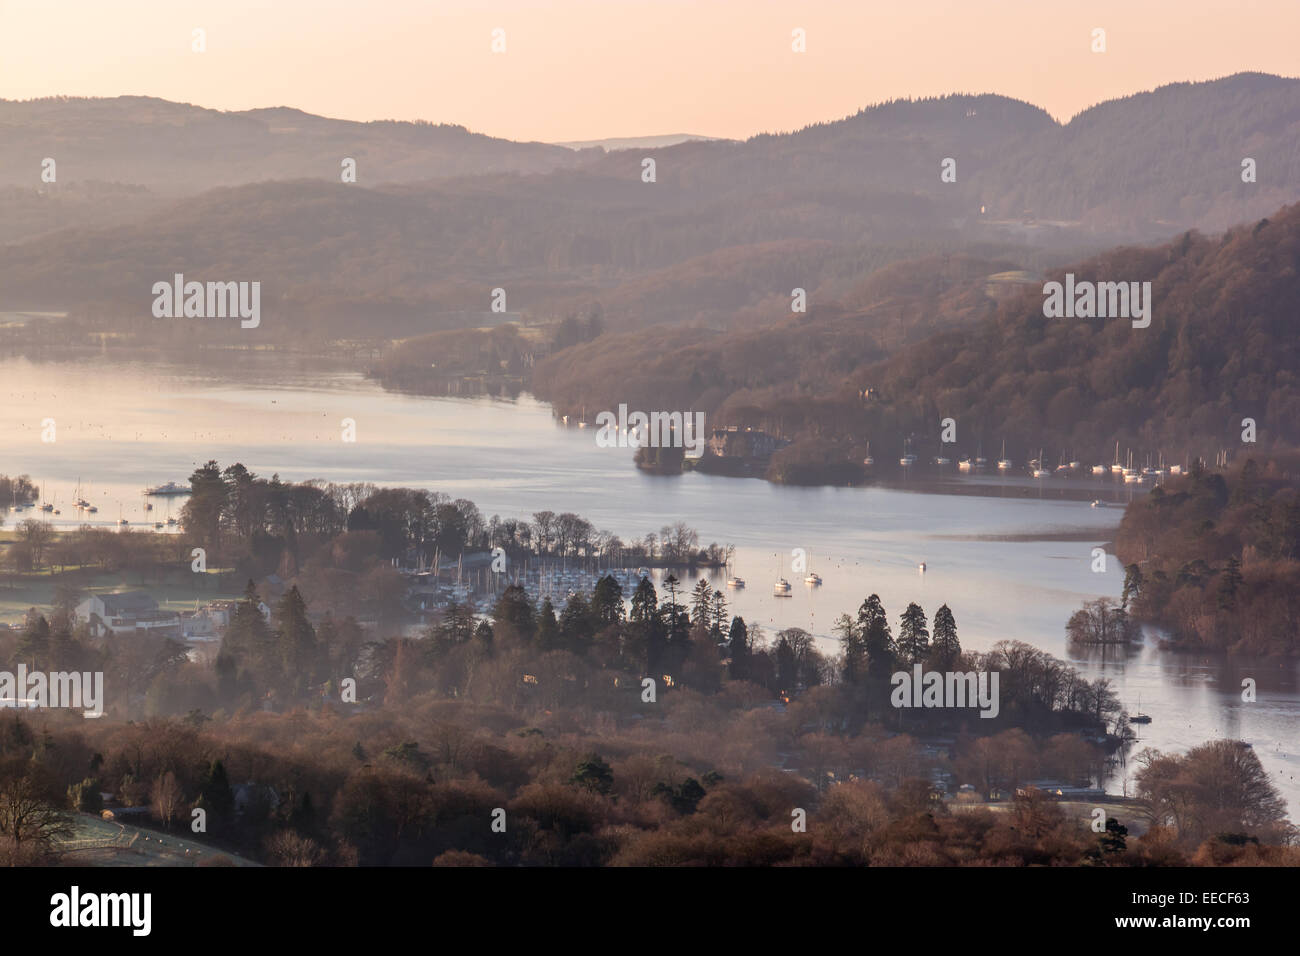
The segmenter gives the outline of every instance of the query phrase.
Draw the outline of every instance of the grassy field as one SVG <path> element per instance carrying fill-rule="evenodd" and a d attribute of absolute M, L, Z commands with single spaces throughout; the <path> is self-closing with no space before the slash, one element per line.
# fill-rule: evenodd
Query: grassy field
<path fill-rule="evenodd" d="M 205 574 L 196 574 L 185 567 L 158 571 L 132 572 L 97 572 L 89 570 L 70 570 L 52 574 L 48 569 L 24 574 L 0 573 L 0 622 L 12 624 L 21 622 L 30 607 L 47 610 L 51 607 L 56 586 L 61 583 L 77 587 L 86 596 L 92 593 L 132 590 L 144 590 L 151 594 L 162 608 L 178 611 L 193 609 L 196 602 L 242 597 L 242 588 L 233 575 L 212 570 Z"/>
<path fill-rule="evenodd" d="M 62 864 L 72 866 L 157 867 L 194 866 L 222 857 L 234 866 L 252 867 L 260 864 L 190 839 L 188 834 L 179 835 L 167 834 L 113 821 L 106 821 L 88 814 L 76 814 L 75 819 L 75 832 L 66 838 L 56 842 Z"/>

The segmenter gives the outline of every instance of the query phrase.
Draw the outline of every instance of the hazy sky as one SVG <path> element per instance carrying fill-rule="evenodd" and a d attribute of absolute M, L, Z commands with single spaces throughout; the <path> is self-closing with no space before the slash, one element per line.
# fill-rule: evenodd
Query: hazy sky
<path fill-rule="evenodd" d="M 1064 119 L 1097 102 L 1175 81 L 1213 78 L 1244 70 L 1300 75 L 1300 0 L 675 0 L 0 0 L 0 98 L 19 99 L 50 95 L 149 95 L 221 109 L 287 105 L 334 117 L 418 119 L 458 123 L 498 137 L 555 141 L 684 132 L 736 138 L 836 119 L 880 99 L 959 92 L 995 92 L 1027 100 Z M 1091 31 L 1105 28 L 1107 52 L 1091 53 Z M 206 30 L 206 53 L 191 52 L 193 29 Z M 806 30 L 807 53 L 793 53 L 793 29 Z M 506 52 L 491 52 L 493 28 L 505 30 Z"/>

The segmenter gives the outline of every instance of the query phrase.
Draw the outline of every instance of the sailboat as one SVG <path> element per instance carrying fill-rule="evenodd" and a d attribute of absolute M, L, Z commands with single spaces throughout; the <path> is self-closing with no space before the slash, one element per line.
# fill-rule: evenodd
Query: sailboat
<path fill-rule="evenodd" d="M 1123 479 L 1126 484 L 1131 484 L 1140 483 L 1144 477 L 1132 467 L 1132 451 L 1130 448 L 1128 459 L 1128 466 L 1123 471 Z"/>
<path fill-rule="evenodd" d="M 745 583 L 744 579 L 733 573 L 728 577 L 726 584 L 727 588 L 735 590 L 743 589 L 745 587 Z"/>
<path fill-rule="evenodd" d="M 452 591 L 453 600 L 461 604 L 465 603 L 470 597 L 470 589 L 467 583 L 463 581 L 463 553 L 458 557 L 457 568 L 457 575 L 456 584 Z"/>
<path fill-rule="evenodd" d="M 905 447 L 904 454 L 899 460 L 899 464 L 905 468 L 911 467 L 916 462 L 916 456 L 910 453 L 909 446 L 911 440 L 905 439 Z"/>
<path fill-rule="evenodd" d="M 1152 718 L 1148 715 L 1141 712 L 1140 695 L 1139 693 L 1138 700 L 1138 713 L 1130 717 L 1129 723 L 1148 724 L 1152 722 Z"/>
<path fill-rule="evenodd" d="M 778 576 L 773 588 L 774 596 L 783 597 L 791 597 L 791 584 L 783 577 Z M 778 561 L 778 574 L 779 572 L 779 563 Z"/>
<path fill-rule="evenodd" d="M 805 578 L 804 583 L 809 586 L 819 586 L 823 583 L 821 577 L 814 571 L 810 568 L 808 573 Z M 811 563 L 811 553 L 810 555 L 810 565 Z"/>
<path fill-rule="evenodd" d="M 1013 465 L 1012 461 L 1006 457 L 1005 444 L 1005 438 L 1002 443 L 1002 449 L 1000 457 L 997 463 L 997 466 L 1000 471 L 1006 471 L 1011 469 Z"/>
<path fill-rule="evenodd" d="M 1051 476 L 1051 472 L 1042 467 L 1042 449 L 1040 448 L 1039 456 L 1033 464 L 1031 473 L 1034 478 L 1043 478 Z"/>
<path fill-rule="evenodd" d="M 1116 444 L 1114 461 L 1110 468 L 1110 472 L 1117 474 L 1123 474 L 1124 468 L 1120 461 L 1119 450 L 1119 443 L 1117 440 Z"/>

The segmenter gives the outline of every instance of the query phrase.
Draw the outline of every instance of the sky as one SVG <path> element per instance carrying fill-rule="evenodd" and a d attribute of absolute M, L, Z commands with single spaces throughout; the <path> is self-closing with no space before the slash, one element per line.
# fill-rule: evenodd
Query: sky
<path fill-rule="evenodd" d="M 1030 101 L 1063 121 L 1096 103 L 1178 81 L 1211 79 L 1246 70 L 1300 76 L 1300 0 L 675 0 L 52 0 L 0 0 L 0 97 L 149 95 L 224 110 L 287 106 L 337 118 L 425 120 L 461 124 L 477 132 L 518 140 L 562 141 L 680 133 L 739 138 L 841 118 L 873 103 L 900 97 L 992 92 Z M 1105 30 L 1105 52 L 1092 52 L 1093 30 Z M 792 50 L 794 30 L 804 30 L 806 52 Z M 493 30 L 504 31 L 504 52 L 493 52 Z M 204 30 L 205 51 L 194 52 L 194 30 Z"/>

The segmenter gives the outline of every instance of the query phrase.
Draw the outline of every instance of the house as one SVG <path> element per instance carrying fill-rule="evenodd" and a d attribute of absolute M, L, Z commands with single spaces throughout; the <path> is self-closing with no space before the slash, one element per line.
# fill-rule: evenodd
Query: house
<path fill-rule="evenodd" d="M 230 601 L 211 602 L 192 612 L 182 612 L 181 617 L 182 635 L 185 639 L 195 641 L 214 641 L 220 638 L 229 624 L 238 602 Z"/>
<path fill-rule="evenodd" d="M 75 612 L 78 620 L 88 624 L 92 637 L 119 636 L 124 634 L 155 633 L 171 637 L 180 637 L 180 616 L 175 612 L 160 609 L 155 599 L 145 592 L 136 591 L 93 595 L 76 606 Z"/>
<path fill-rule="evenodd" d="M 714 428 L 708 442 L 709 451 L 714 455 L 722 458 L 767 459 L 777 450 L 790 442 L 748 427 L 733 426 L 729 426 Z"/>

